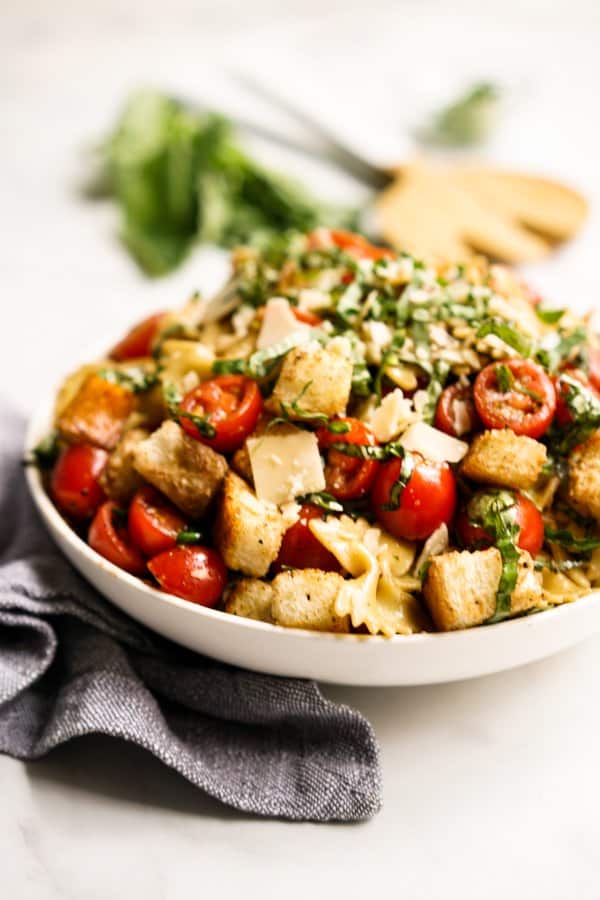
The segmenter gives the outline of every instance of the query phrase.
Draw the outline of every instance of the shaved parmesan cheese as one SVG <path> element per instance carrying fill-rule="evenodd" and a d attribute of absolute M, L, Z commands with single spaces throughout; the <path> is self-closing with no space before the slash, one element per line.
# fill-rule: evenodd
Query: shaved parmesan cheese
<path fill-rule="evenodd" d="M 468 444 L 449 435 L 423 422 L 416 422 L 410 426 L 402 436 L 399 443 L 407 450 L 420 453 L 425 458 L 435 462 L 445 462 L 456 463 L 463 459 L 468 450 Z"/>
<path fill-rule="evenodd" d="M 299 344 L 308 338 L 311 330 L 309 325 L 299 322 L 294 315 L 288 301 L 283 298 L 272 298 L 266 305 L 261 329 L 257 341 L 257 349 L 262 349 L 290 338 L 297 336 Z"/>
<path fill-rule="evenodd" d="M 371 415 L 370 425 L 377 440 L 384 443 L 394 439 L 414 421 L 416 417 L 411 401 L 405 398 L 401 389 L 397 388 L 387 395 L 382 401 L 381 405 L 375 409 Z"/>
<path fill-rule="evenodd" d="M 293 501 L 296 497 L 307 493 L 323 491 L 325 487 L 325 477 L 315 434 L 290 425 L 281 427 L 277 430 L 259 437 L 248 439 L 247 444 L 256 492 L 259 499 L 281 505 Z"/>
<path fill-rule="evenodd" d="M 301 310 L 311 312 L 316 310 L 320 310 L 328 308 L 332 305 L 332 299 L 330 294 L 325 291 L 313 288 L 305 288 L 300 291 L 298 297 L 298 308 Z"/>
<path fill-rule="evenodd" d="M 414 566 L 415 573 L 419 576 L 423 567 L 427 560 L 446 551 L 449 545 L 449 534 L 447 525 L 443 522 L 429 537 L 426 541 L 418 558 Z"/>
<path fill-rule="evenodd" d="M 384 350 L 390 345 L 393 335 L 391 328 L 385 323 L 374 320 L 369 320 L 362 323 L 362 335 L 366 344 L 366 356 L 368 362 L 377 365 L 381 364 Z"/>

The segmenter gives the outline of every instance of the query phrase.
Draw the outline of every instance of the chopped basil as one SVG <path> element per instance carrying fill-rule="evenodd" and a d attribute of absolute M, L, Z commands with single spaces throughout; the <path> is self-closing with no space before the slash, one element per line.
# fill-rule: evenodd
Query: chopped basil
<path fill-rule="evenodd" d="M 585 346 L 587 341 L 587 336 L 584 328 L 577 328 L 568 335 L 562 334 L 558 343 L 553 348 L 537 348 L 535 355 L 535 359 L 545 368 L 551 372 L 557 371 L 565 361 L 569 359 L 576 348 L 580 348 Z"/>
<path fill-rule="evenodd" d="M 405 449 L 397 442 L 393 441 L 386 444 L 376 446 L 339 442 L 332 442 L 329 449 L 334 449 L 345 455 L 355 458 L 367 460 L 385 461 L 394 458 L 399 458 L 403 459 L 405 455 Z"/>
<path fill-rule="evenodd" d="M 177 534 L 176 541 L 178 545 L 191 545 L 200 543 L 204 538 L 203 533 L 192 529 L 184 529 Z"/>
<path fill-rule="evenodd" d="M 587 553 L 593 550 L 600 548 L 600 537 L 591 537 L 577 538 L 567 529 L 553 529 L 547 526 L 545 529 L 545 536 L 546 540 L 559 546 L 567 550 L 582 553 Z"/>
<path fill-rule="evenodd" d="M 297 502 L 301 504 L 310 504 L 318 507 L 328 512 L 335 513 L 344 512 L 344 506 L 330 494 L 326 492 L 313 492 L 297 498 Z"/>
<path fill-rule="evenodd" d="M 505 364 L 498 364 L 494 370 L 498 384 L 499 390 L 503 393 L 507 393 L 512 389 L 514 382 L 514 377 L 509 367 Z"/>
<path fill-rule="evenodd" d="M 226 359 L 216 360 L 213 364 L 212 369 L 215 374 L 243 374 L 256 379 L 260 379 L 268 377 L 286 354 L 297 345 L 297 336 L 292 335 L 273 345 L 257 351 L 247 359 Z"/>
<path fill-rule="evenodd" d="M 98 373 L 99 376 L 108 382 L 126 388 L 134 393 L 141 393 L 146 391 L 155 386 L 158 382 L 158 370 L 150 372 L 140 367 L 133 367 L 125 371 L 113 368 L 103 368 Z"/>
<path fill-rule="evenodd" d="M 58 457 L 60 452 L 58 441 L 58 432 L 54 429 L 34 447 L 31 452 L 31 457 L 24 460 L 24 465 L 33 465 L 42 470 L 52 468 Z"/>
<path fill-rule="evenodd" d="M 383 510 L 388 511 L 393 511 L 399 509 L 403 492 L 409 481 L 413 473 L 415 465 L 413 454 L 405 451 L 402 458 L 401 467 L 397 478 L 391 488 L 390 493 L 389 502 L 383 505 Z"/>
<path fill-rule="evenodd" d="M 589 438 L 600 426 L 600 401 L 592 390 L 573 377 L 564 374 L 560 376 L 561 395 L 571 415 L 571 422 L 563 426 L 553 425 L 547 435 L 547 439 L 553 451 L 560 456 L 566 455 L 576 446 Z"/>
<path fill-rule="evenodd" d="M 486 624 L 492 624 L 503 620 L 511 615 L 511 598 L 518 579 L 518 566 L 520 554 L 516 544 L 520 529 L 516 521 L 516 503 L 514 495 L 509 491 L 502 490 L 476 494 L 468 506 L 469 519 L 473 524 L 483 528 L 501 554 L 502 564 L 502 571 L 496 597 L 496 607 L 493 615 L 487 620 Z"/>
<path fill-rule="evenodd" d="M 433 370 L 427 389 L 427 399 L 422 411 L 422 420 L 428 424 L 432 424 L 434 420 L 436 412 L 438 400 L 442 392 L 450 371 L 450 365 L 442 360 L 439 360 L 434 363 Z"/>
<path fill-rule="evenodd" d="M 572 569 L 581 568 L 585 563 L 581 560 L 566 560 L 560 561 L 541 559 L 536 559 L 534 562 L 535 570 L 540 571 L 546 569 L 553 572 L 561 572 L 568 571 Z"/>
<path fill-rule="evenodd" d="M 327 430 L 334 434 L 345 434 L 349 432 L 351 428 L 350 424 L 346 421 L 342 420 L 330 420 L 327 424 Z"/>
<path fill-rule="evenodd" d="M 545 324 L 554 324 L 558 323 L 565 313 L 565 309 L 548 308 L 538 304 L 535 308 L 535 311 L 539 319 Z"/>
<path fill-rule="evenodd" d="M 530 356 L 532 348 L 529 340 L 508 323 L 502 320 L 496 319 L 490 319 L 482 324 L 479 328 L 476 334 L 477 338 L 483 338 L 489 335 L 493 335 L 497 337 L 524 357 Z"/>
<path fill-rule="evenodd" d="M 204 437 L 210 439 L 214 438 L 217 432 L 215 427 L 210 423 L 208 414 L 204 416 L 199 416 L 181 409 L 181 402 L 182 398 L 179 392 L 175 386 L 171 384 L 167 384 L 163 386 L 163 394 L 168 410 L 169 414 L 173 420 L 180 423 L 183 418 L 191 421 L 199 433 Z"/>

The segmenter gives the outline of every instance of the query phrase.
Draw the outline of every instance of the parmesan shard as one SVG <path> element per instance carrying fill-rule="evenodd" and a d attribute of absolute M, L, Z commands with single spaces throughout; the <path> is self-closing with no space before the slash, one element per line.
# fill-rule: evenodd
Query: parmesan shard
<path fill-rule="evenodd" d="M 451 436 L 423 422 L 416 422 L 407 429 L 400 439 L 400 443 L 405 450 L 420 453 L 424 458 L 434 462 L 443 462 L 456 463 L 462 460 L 470 447 L 467 443 Z"/>
<path fill-rule="evenodd" d="M 259 499 L 273 503 L 279 506 L 293 501 L 296 497 L 309 493 L 323 491 L 325 487 L 325 478 L 316 435 L 290 425 L 275 427 L 271 432 L 256 438 L 248 438 L 247 444 L 256 493 Z"/>
<path fill-rule="evenodd" d="M 283 298 L 272 298 L 266 303 L 262 325 L 257 341 L 257 349 L 263 349 L 272 345 L 296 336 L 299 344 L 308 338 L 311 330 L 309 325 L 299 322 L 296 318 L 288 301 Z"/>

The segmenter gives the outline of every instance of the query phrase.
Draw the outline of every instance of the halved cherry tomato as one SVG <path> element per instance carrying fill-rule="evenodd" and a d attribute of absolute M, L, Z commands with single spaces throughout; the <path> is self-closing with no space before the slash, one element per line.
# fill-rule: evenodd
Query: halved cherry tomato
<path fill-rule="evenodd" d="M 297 321 L 304 324 L 310 325 L 311 327 L 315 327 L 323 323 L 323 319 L 311 311 L 305 310 L 301 310 L 296 307 L 291 307 L 292 312 Z"/>
<path fill-rule="evenodd" d="M 326 490 L 339 500 L 349 500 L 363 497 L 370 489 L 375 478 L 379 463 L 373 460 L 363 459 L 348 455 L 332 447 L 336 443 L 351 444 L 359 446 L 375 446 L 376 440 L 370 428 L 357 419 L 346 417 L 335 421 L 349 425 L 349 430 L 344 433 L 334 433 L 325 426 L 316 431 L 320 449 L 327 454 L 325 469 Z"/>
<path fill-rule="evenodd" d="M 544 526 L 542 516 L 531 500 L 521 494 L 515 493 L 515 521 L 520 530 L 516 543 L 519 548 L 529 552 L 534 558 L 540 552 L 544 539 Z M 488 547 L 494 542 L 483 528 L 470 521 L 468 507 L 462 509 L 456 520 L 456 531 L 463 546 L 469 549 Z"/>
<path fill-rule="evenodd" d="M 168 550 L 154 557 L 148 564 L 148 568 L 163 590 L 189 601 L 203 606 L 214 607 L 220 598 L 226 585 L 227 575 L 225 564 L 217 552 L 208 548 L 196 546 L 186 546 Z"/>
<path fill-rule="evenodd" d="M 568 385 L 559 376 L 554 377 L 553 382 L 556 394 L 556 402 L 555 421 L 558 426 L 564 426 L 570 424 L 573 420 L 573 416 L 566 401 L 568 394 Z M 579 369 L 574 369 L 568 368 L 564 373 L 579 382 L 596 396 L 600 399 L 600 392 L 588 378 L 584 372 Z"/>
<path fill-rule="evenodd" d="M 131 503 L 128 515 L 128 527 L 130 536 L 134 543 L 146 556 L 151 557 L 156 555 L 175 546 L 177 536 L 185 527 L 186 521 L 182 514 L 161 494 L 152 487 L 146 486 L 138 490 Z"/>
<path fill-rule="evenodd" d="M 118 522 L 119 510 L 117 504 L 112 501 L 106 501 L 98 510 L 90 526 L 88 534 L 88 543 L 94 550 L 115 565 L 134 575 L 140 575 L 145 572 L 146 566 L 144 558 L 131 541 L 126 527 Z"/>
<path fill-rule="evenodd" d="M 308 243 L 309 249 L 323 249 L 334 246 L 359 259 L 368 259 L 377 260 L 385 258 L 394 258 L 396 255 L 393 250 L 383 247 L 379 247 L 372 244 L 362 236 L 353 232 L 337 229 L 330 229 L 320 228 L 308 234 Z"/>
<path fill-rule="evenodd" d="M 592 349 L 589 353 L 589 380 L 593 387 L 598 391 L 600 391 L 600 350 Z"/>
<path fill-rule="evenodd" d="M 106 464 L 108 453 L 104 450 L 88 445 L 71 445 L 63 450 L 54 467 L 50 482 L 50 493 L 55 503 L 65 515 L 78 519 L 90 519 L 105 498 L 98 480 Z"/>
<path fill-rule="evenodd" d="M 191 419 L 181 417 L 181 424 L 185 431 L 192 437 L 222 453 L 231 453 L 240 447 L 248 435 L 254 430 L 263 408 L 263 400 L 257 383 L 252 379 L 242 375 L 222 375 L 202 383 L 185 396 L 180 407 L 183 411 L 205 419 L 208 425 L 215 432 L 213 436 L 204 436 Z"/>
<path fill-rule="evenodd" d="M 551 424 L 556 408 L 556 395 L 552 381 L 540 366 L 531 361 L 518 358 L 510 358 L 487 366 L 478 374 L 474 386 L 474 398 L 477 411 L 485 426 L 493 429 L 510 428 L 515 434 L 538 438 L 542 436 Z M 500 390 L 498 379 L 498 370 L 501 365 L 509 370 L 513 379 L 513 385 L 506 391 Z"/>
<path fill-rule="evenodd" d="M 448 464 L 424 460 L 421 456 L 414 454 L 414 468 L 410 477 L 400 496 L 400 503 L 398 509 L 385 509 L 391 502 L 392 492 L 401 472 L 403 461 L 399 459 L 394 459 L 382 465 L 377 475 L 371 497 L 372 508 L 378 520 L 393 536 L 408 540 L 423 540 L 430 536 L 440 525 L 449 523 L 453 518 L 456 506 L 456 486 L 454 474 Z"/>
<path fill-rule="evenodd" d="M 335 572 L 341 572 L 342 568 L 334 555 L 323 546 L 312 533 L 309 526 L 309 520 L 317 518 L 321 520 L 324 516 L 324 511 L 318 507 L 310 504 L 306 504 L 301 507 L 298 519 L 284 534 L 279 554 L 273 566 L 274 572 L 280 572 L 284 566 L 300 569 L 313 568 Z"/>
<path fill-rule="evenodd" d="M 443 390 L 438 401 L 434 423 L 436 428 L 452 436 L 459 438 L 474 431 L 480 423 L 475 406 L 471 385 L 464 385 L 458 382 Z"/>
<path fill-rule="evenodd" d="M 119 361 L 139 358 L 150 356 L 153 342 L 156 336 L 165 313 L 160 312 L 147 318 L 132 328 L 121 341 L 116 344 L 110 352 L 110 358 Z"/>

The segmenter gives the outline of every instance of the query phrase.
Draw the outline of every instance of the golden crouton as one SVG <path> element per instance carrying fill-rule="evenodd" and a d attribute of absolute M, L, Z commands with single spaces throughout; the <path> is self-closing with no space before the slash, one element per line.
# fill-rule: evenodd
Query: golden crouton
<path fill-rule="evenodd" d="M 134 452 L 134 465 L 140 475 L 164 494 L 180 509 L 191 518 L 199 518 L 205 513 L 209 505 L 220 489 L 227 470 L 227 463 L 224 457 L 184 433 L 180 426 L 173 421 L 167 420 L 148 438 L 137 445 Z"/>
<path fill-rule="evenodd" d="M 265 575 L 278 555 L 284 533 L 287 529 L 289 523 L 274 505 L 259 500 L 243 479 L 234 472 L 229 471 L 225 480 L 224 488 L 219 502 L 214 532 L 215 544 L 229 568 L 248 575 L 259 576 Z"/>
<path fill-rule="evenodd" d="M 485 431 L 475 437 L 461 466 L 461 473 L 466 477 L 478 482 L 516 489 L 526 489 L 532 487 L 538 480 L 547 457 L 546 449 L 544 445 L 526 436 L 516 435 L 509 429 Z"/>
<path fill-rule="evenodd" d="M 590 516 L 600 522 L 600 431 L 598 431 L 584 443 L 570 454 L 569 463 L 568 499 L 576 509 L 586 516 Z"/>
<path fill-rule="evenodd" d="M 62 438 L 69 442 L 90 444 L 109 450 L 115 447 L 121 435 L 126 421 L 136 405 L 135 394 L 128 388 L 110 381 L 93 372 L 83 382 L 75 395 L 62 411 L 56 422 L 56 426 Z"/>
<path fill-rule="evenodd" d="M 496 606 L 496 597 L 502 572 L 502 562 L 500 553 L 495 547 L 480 552 L 455 551 L 432 557 L 423 588 L 424 597 L 436 627 L 440 632 L 466 628 L 481 624 L 493 616 Z M 511 613 L 517 613 L 543 606 L 541 577 L 535 570 L 530 554 L 524 551 L 520 555 L 518 580 L 511 598 Z"/>
<path fill-rule="evenodd" d="M 284 411 L 291 418 L 305 418 L 307 414 L 323 414 L 330 418 L 345 413 L 350 394 L 353 368 L 347 342 L 340 340 L 339 344 L 332 341 L 328 347 L 324 348 L 314 342 L 299 346 L 291 350 L 285 358 L 271 398 L 267 404 L 271 411 L 277 415 Z M 296 416 L 290 405 L 296 402 L 304 416 Z"/>
<path fill-rule="evenodd" d="M 138 488 L 142 486 L 144 480 L 134 467 L 134 458 L 135 448 L 148 437 L 149 432 L 141 428 L 133 428 L 126 431 L 115 448 L 111 453 L 99 480 L 106 495 L 111 499 L 124 506 L 130 502 Z"/>
<path fill-rule="evenodd" d="M 261 621 L 272 622 L 271 608 L 273 593 L 273 589 L 270 583 L 256 578 L 244 578 L 235 583 L 228 595 L 225 604 L 225 609 L 228 613 Z"/>
<path fill-rule="evenodd" d="M 297 569 L 280 573 L 272 582 L 273 594 L 271 608 L 273 621 L 282 626 L 332 632 L 348 632 L 350 628 L 349 617 L 335 615 L 334 604 L 344 580 L 339 574 L 315 569 Z"/>

